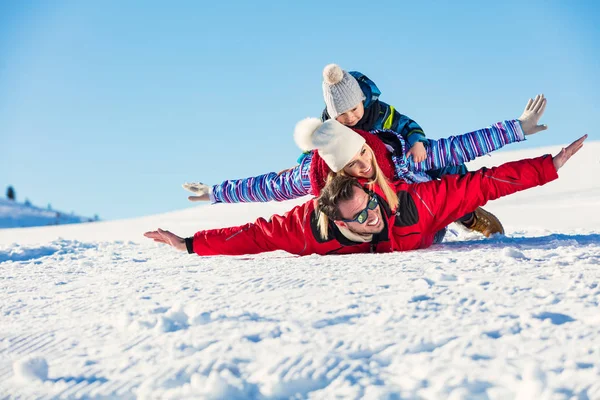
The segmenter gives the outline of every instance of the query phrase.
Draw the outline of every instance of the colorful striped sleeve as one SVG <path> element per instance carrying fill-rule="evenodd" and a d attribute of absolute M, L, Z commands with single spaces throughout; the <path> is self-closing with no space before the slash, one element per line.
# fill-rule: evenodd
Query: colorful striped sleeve
<path fill-rule="evenodd" d="M 520 124 L 519 120 L 506 120 L 492 125 L 489 127 L 461 135 L 435 140 L 429 139 L 429 146 L 427 146 L 427 156 L 426 160 L 420 163 L 414 163 L 411 156 L 408 161 L 410 170 L 419 172 L 442 168 L 451 165 L 460 165 L 499 149 L 508 144 L 517 142 L 524 141 L 525 137 Z"/>
<path fill-rule="evenodd" d="M 215 203 L 261 202 L 276 201 L 284 201 L 304 196 L 310 194 L 310 166 L 312 158 L 312 153 L 303 158 L 301 164 L 280 173 L 273 172 L 253 177 L 235 180 L 227 180 L 218 185 L 212 186 L 211 199 Z"/>

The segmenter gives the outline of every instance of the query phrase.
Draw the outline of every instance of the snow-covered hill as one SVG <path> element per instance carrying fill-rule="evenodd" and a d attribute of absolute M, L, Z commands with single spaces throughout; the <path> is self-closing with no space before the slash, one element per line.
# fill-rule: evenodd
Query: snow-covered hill
<path fill-rule="evenodd" d="M 182 211 L 128 220 L 0 231 L 0 397 L 238 398 L 312 398 L 535 399 L 600 399 L 600 142 L 588 143 L 560 172 L 559 181 L 491 203 L 486 207 L 501 217 L 508 236 L 487 239 L 455 229 L 445 243 L 423 251 L 374 255 L 294 257 L 282 252 L 254 256 L 202 258 L 177 252 L 143 239 L 142 232 L 162 226 L 186 237 L 199 229 L 239 224 L 291 208 L 291 203 L 200 206 Z M 489 165 L 559 150 L 555 148 L 500 153 L 482 160 Z"/>
<path fill-rule="evenodd" d="M 15 228 L 19 227 L 23 228 L 41 226 L 48 226 L 70 224 L 85 222 L 90 222 L 94 220 L 93 218 L 88 218 L 53 210 L 40 208 L 27 203 L 21 203 L 5 199 L 0 199 L 0 229 L 5 228 Z"/>

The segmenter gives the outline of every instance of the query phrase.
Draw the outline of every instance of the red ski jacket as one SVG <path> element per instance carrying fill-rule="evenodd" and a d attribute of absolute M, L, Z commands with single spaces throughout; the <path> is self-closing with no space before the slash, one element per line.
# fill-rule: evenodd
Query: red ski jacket
<path fill-rule="evenodd" d="M 381 197 L 382 192 L 376 187 L 382 209 L 382 215 L 386 216 L 386 226 L 380 234 L 375 235 L 371 243 L 357 243 L 345 238 L 334 224 L 330 224 L 329 237 L 323 240 L 318 233 L 314 199 L 295 208 L 283 215 L 275 215 L 269 220 L 260 218 L 253 223 L 235 227 L 201 231 L 186 240 L 188 250 L 202 256 L 255 254 L 277 250 L 284 250 L 290 253 L 300 255 L 318 254 L 323 255 L 374 252 L 404 251 L 429 247 L 433 242 L 435 233 L 460 217 L 492 200 L 523 190 L 548 183 L 558 177 L 550 155 L 511 162 L 489 169 L 484 168 L 462 176 L 452 175 L 445 176 L 440 180 L 410 185 L 401 180 L 394 183 L 399 199 L 399 204 L 391 209 Z"/>

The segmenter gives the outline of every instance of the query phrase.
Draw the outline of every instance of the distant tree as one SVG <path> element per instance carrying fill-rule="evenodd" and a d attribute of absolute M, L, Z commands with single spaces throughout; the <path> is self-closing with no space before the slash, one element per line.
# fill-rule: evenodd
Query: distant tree
<path fill-rule="evenodd" d="M 52 208 L 50 203 L 49 202 L 47 208 L 50 212 L 52 209 Z"/>
<path fill-rule="evenodd" d="M 30 207 L 31 205 L 31 204 L 30 200 L 26 198 L 24 204 L 25 206 Z"/>
<path fill-rule="evenodd" d="M 7 193 L 6 195 L 9 200 L 14 201 L 16 200 L 16 196 L 14 188 L 11 186 L 10 185 L 7 189 Z"/>
<path fill-rule="evenodd" d="M 99 217 L 98 214 L 95 214 L 94 217 L 94 221 L 99 221 Z"/>

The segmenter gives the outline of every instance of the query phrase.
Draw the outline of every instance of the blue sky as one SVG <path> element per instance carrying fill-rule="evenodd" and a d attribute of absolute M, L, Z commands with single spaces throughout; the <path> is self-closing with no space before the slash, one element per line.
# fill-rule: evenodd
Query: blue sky
<path fill-rule="evenodd" d="M 14 185 L 19 200 L 29 199 L 34 204 L 109 219 L 143 216 L 192 206 L 180 184 L 188 180 L 211 183 L 292 167 L 299 153 L 291 137 L 295 123 L 306 116 L 319 116 L 322 109 L 321 70 L 332 61 L 347 69 L 365 72 L 382 90 L 381 99 L 417 121 L 431 139 L 462 133 L 502 120 L 518 117 L 528 98 L 542 91 L 549 99 L 544 121 L 551 129 L 509 149 L 566 143 L 587 132 L 592 140 L 600 140 L 596 123 L 600 102 L 600 6 L 591 1 L 465 2 L 436 1 L 410 2 L 391 1 L 365 2 L 211 2 L 106 1 L 0 2 L 0 188 L 3 196 L 8 185 Z"/>

